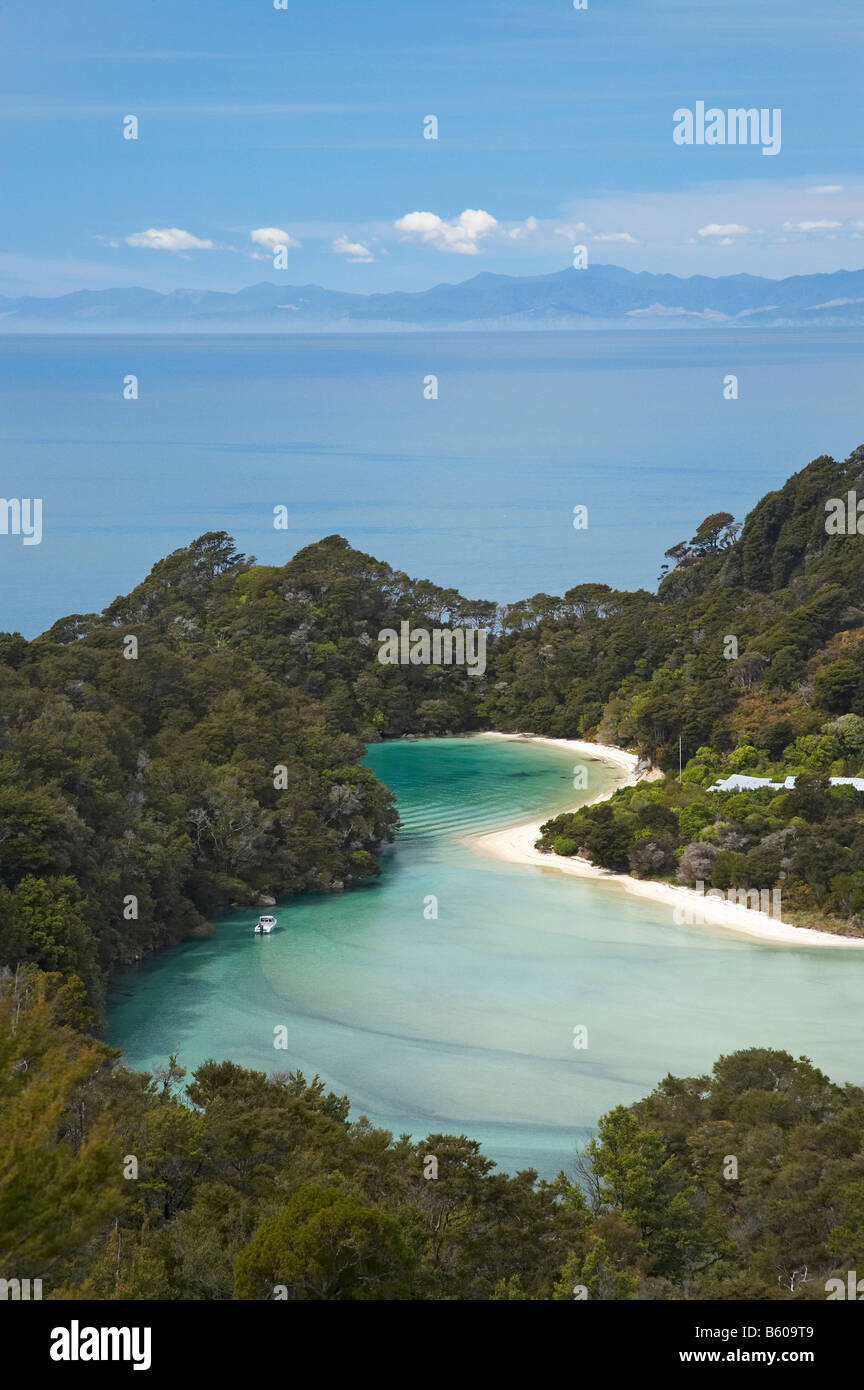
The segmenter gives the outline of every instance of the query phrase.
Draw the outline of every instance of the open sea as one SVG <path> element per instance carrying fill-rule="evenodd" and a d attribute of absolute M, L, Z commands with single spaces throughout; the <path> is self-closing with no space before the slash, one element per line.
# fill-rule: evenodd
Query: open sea
<path fill-rule="evenodd" d="M 822 452 L 845 458 L 864 438 L 864 335 L 858 330 L 699 331 L 242 337 L 0 336 L 0 495 L 43 498 L 42 544 L 25 547 L 20 537 L 0 536 L 1 627 L 34 636 L 65 614 L 95 611 L 135 586 L 159 558 L 210 529 L 229 531 L 243 550 L 270 564 L 282 563 L 302 546 L 334 532 L 395 567 L 474 597 L 510 601 L 594 579 L 620 588 L 653 587 L 667 547 L 690 537 L 706 514 L 725 509 L 741 519 L 761 496 Z M 288 507 L 289 529 L 273 529 L 274 506 Z M 573 529 L 573 507 L 588 506 L 588 528 Z M 723 380 L 738 376 L 739 399 L 724 400 Z M 138 400 L 123 399 L 124 378 L 138 377 Z M 438 377 L 438 400 L 424 399 L 424 379 Z"/>

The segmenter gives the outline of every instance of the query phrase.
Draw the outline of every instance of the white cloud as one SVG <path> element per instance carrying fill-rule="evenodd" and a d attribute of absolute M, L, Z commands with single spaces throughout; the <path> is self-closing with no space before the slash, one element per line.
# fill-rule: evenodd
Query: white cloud
<path fill-rule="evenodd" d="M 811 306 L 805 306 L 809 309 L 815 310 L 845 306 L 853 304 L 864 303 L 864 299 L 858 298 L 841 297 Z"/>
<path fill-rule="evenodd" d="M 739 224 L 725 224 L 711 223 L 699 229 L 697 233 L 698 237 L 707 238 L 721 237 L 725 240 L 720 244 L 732 244 L 731 240 L 734 236 L 751 234 L 752 229 L 747 226 Z"/>
<path fill-rule="evenodd" d="M 346 235 L 341 235 L 333 241 L 332 249 L 339 254 L 347 256 L 352 263 L 368 263 L 374 260 L 373 252 L 362 242 L 351 242 Z"/>
<path fill-rule="evenodd" d="M 825 195 L 836 194 L 844 191 L 844 185 L 834 184 L 812 186 L 806 190 L 809 195 Z"/>
<path fill-rule="evenodd" d="M 709 309 L 701 311 L 688 310 L 681 307 L 672 307 L 655 304 L 646 308 L 627 311 L 627 316 L 635 318 L 662 317 L 693 317 L 705 320 L 728 320 L 730 316 L 722 312 Z"/>
<path fill-rule="evenodd" d="M 209 240 L 203 240 L 182 229 L 176 228 L 151 228 L 143 232 L 131 234 L 125 238 L 126 244 L 135 247 L 173 251 L 180 251 L 194 249 L 213 249 L 214 243 Z"/>
<path fill-rule="evenodd" d="M 252 241 L 271 250 L 275 250 L 278 246 L 283 245 L 294 250 L 299 247 L 301 243 L 296 240 L 285 230 L 273 227 L 264 227 L 253 230 L 250 234 Z"/>
<path fill-rule="evenodd" d="M 587 223 L 582 221 L 554 227 L 554 235 L 565 237 L 569 240 L 575 240 L 578 235 L 589 235 L 593 241 L 602 242 L 620 243 L 634 245 L 639 244 L 639 239 L 628 232 L 615 232 L 609 233 L 593 232 Z"/>
<path fill-rule="evenodd" d="M 864 176 L 841 173 L 814 174 L 806 184 L 803 179 L 777 180 L 770 178 L 690 183 L 680 191 L 647 195 L 634 192 L 577 197 L 560 208 L 555 218 L 542 222 L 530 244 L 554 255 L 554 242 L 563 237 L 595 246 L 595 253 L 633 270 L 667 271 L 677 274 L 747 272 L 777 279 L 785 275 L 824 272 L 863 264 L 864 228 L 855 222 L 864 220 Z M 626 229 L 638 240 L 638 245 L 592 243 L 590 233 Z M 841 227 L 801 231 L 799 221 L 840 220 Z M 806 188 L 841 186 L 843 192 L 820 199 L 807 194 Z M 515 252 L 520 243 L 507 243 Z"/>
<path fill-rule="evenodd" d="M 788 230 L 798 230 L 804 232 L 809 232 L 815 230 L 832 230 L 840 228 L 842 223 L 838 221 L 827 220 L 802 221 L 797 223 L 787 222 L 784 223 L 784 228 Z"/>
<path fill-rule="evenodd" d="M 529 216 L 524 222 L 511 227 L 507 232 L 507 236 L 512 240 L 523 240 L 527 233 L 532 233 L 538 231 L 539 223 L 535 217 Z"/>
<path fill-rule="evenodd" d="M 478 241 L 497 228 L 499 224 L 495 218 L 483 210 L 467 209 L 456 218 L 447 222 L 436 214 L 425 211 L 414 211 L 397 220 L 394 225 L 396 229 L 433 245 L 439 250 L 457 254 L 479 254 Z"/>
<path fill-rule="evenodd" d="M 735 319 L 742 319 L 756 314 L 777 311 L 780 306 L 772 304 L 768 304 L 748 309 L 740 310 L 734 315 Z"/>

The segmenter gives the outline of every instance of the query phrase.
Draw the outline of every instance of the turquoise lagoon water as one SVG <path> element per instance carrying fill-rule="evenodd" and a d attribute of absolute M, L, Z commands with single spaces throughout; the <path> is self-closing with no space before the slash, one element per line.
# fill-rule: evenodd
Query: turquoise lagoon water
<path fill-rule="evenodd" d="M 716 928 L 675 926 L 670 908 L 628 896 L 612 886 L 491 859 L 471 846 L 471 835 L 573 804 L 571 752 L 548 746 L 474 737 L 393 742 L 370 748 L 367 763 L 396 792 L 404 827 L 376 885 L 350 893 L 295 900 L 278 908 L 279 932 L 264 940 L 250 934 L 257 913 L 249 909 L 222 917 L 210 939 L 185 943 L 117 980 L 111 997 L 107 1036 L 133 1067 L 147 1070 L 176 1047 L 190 1070 L 210 1056 L 266 1071 L 299 1069 L 351 1098 L 352 1110 L 397 1133 L 465 1132 L 508 1172 L 531 1165 L 546 1177 L 566 1168 L 604 1110 L 643 1097 L 666 1073 L 700 1074 L 723 1052 L 746 1046 L 775 1046 L 809 1056 L 837 1081 L 864 1079 L 860 1023 L 864 994 L 864 952 L 783 947 L 736 938 Z M 588 797 L 615 785 L 616 774 L 606 764 L 590 764 Z M 574 1050 L 573 1029 L 588 1026 L 589 1048 Z M 287 1028 L 288 1050 L 273 1050 L 274 1027 Z M 438 897 L 438 920 L 424 918 L 427 896 Z"/>

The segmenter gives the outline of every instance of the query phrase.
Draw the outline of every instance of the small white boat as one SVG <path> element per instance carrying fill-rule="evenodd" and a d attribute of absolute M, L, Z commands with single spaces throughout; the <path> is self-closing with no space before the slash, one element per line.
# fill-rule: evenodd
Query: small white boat
<path fill-rule="evenodd" d="M 254 934 L 270 934 L 277 924 L 276 918 L 271 915 L 263 915 L 259 917 L 254 929 Z"/>

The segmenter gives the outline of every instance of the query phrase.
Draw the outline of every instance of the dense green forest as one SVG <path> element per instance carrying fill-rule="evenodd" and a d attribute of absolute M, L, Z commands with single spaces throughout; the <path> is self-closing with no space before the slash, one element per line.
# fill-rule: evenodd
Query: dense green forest
<path fill-rule="evenodd" d="M 0 634 L 0 1273 L 45 1279 L 50 1297 L 225 1299 L 283 1296 L 293 1299 L 572 1299 L 576 1285 L 593 1298 L 823 1298 L 826 1277 L 864 1262 L 864 1092 L 835 1086 L 805 1060 L 756 1049 L 720 1059 L 710 1078 L 668 1078 L 641 1104 L 606 1115 L 587 1154 L 554 1183 L 501 1175 L 466 1137 L 432 1135 L 420 1145 L 348 1119 L 348 1102 L 295 1074 L 266 1076 L 210 1061 L 188 1081 L 176 1058 L 154 1079 L 128 1072 L 94 1034 L 111 972 L 207 927 L 207 918 L 233 904 L 259 905 L 301 893 L 343 891 L 379 873 L 377 852 L 395 833 L 393 796 L 361 763 L 366 743 L 381 738 L 498 729 L 590 738 L 631 747 L 666 774 L 543 827 L 543 848 L 635 874 L 727 888 L 782 886 L 784 917 L 864 935 L 864 794 L 827 780 L 864 773 L 864 553 L 860 537 L 826 534 L 825 501 L 864 489 L 864 447 L 843 464 L 821 457 L 761 501 L 742 524 L 718 512 L 668 552 L 657 592 L 624 593 L 591 583 L 503 607 L 408 577 L 332 535 L 279 566 L 257 566 L 223 533 L 209 533 L 161 561 L 137 588 L 98 614 L 71 615 L 34 640 Z M 380 664 L 377 633 L 405 621 L 416 627 L 485 626 L 491 633 L 484 676 L 456 667 Z M 733 771 L 798 780 L 794 788 L 711 793 L 711 782 Z"/>
<path fill-rule="evenodd" d="M 474 1140 L 434 1133 L 418 1144 L 348 1118 L 348 1101 L 293 1073 L 267 1076 L 224 1062 L 203 1064 L 189 1081 L 173 1057 L 154 1078 L 125 1070 L 111 1051 L 86 1032 L 91 1021 L 82 982 L 30 968 L 0 977 L 0 1267 L 4 1277 L 42 1278 L 44 1298 L 146 1300 L 432 1300 L 825 1299 L 825 1280 L 864 1262 L 864 1090 L 834 1085 L 805 1059 L 756 1048 L 719 1059 L 710 1077 L 666 1078 L 646 1100 L 608 1113 L 572 1173 L 546 1183 L 529 1170 L 513 1176 L 495 1173 Z"/>
<path fill-rule="evenodd" d="M 31 643 L 16 634 L 0 635 L 0 961 L 77 973 L 97 1000 L 111 971 L 207 927 L 206 917 L 233 904 L 261 904 L 307 892 L 340 891 L 379 873 L 375 851 L 392 836 L 397 819 L 391 794 L 360 762 L 368 740 L 454 721 L 461 729 L 479 726 L 472 678 L 460 669 L 385 666 L 376 661 L 378 631 L 405 618 L 432 628 L 441 622 L 483 625 L 495 608 L 402 576 L 332 537 L 301 552 L 282 568 L 253 566 L 223 533 L 210 533 L 158 563 L 145 581 L 100 614 L 67 616 Z M 440 690 L 447 690 L 447 718 L 442 717 Z"/>

